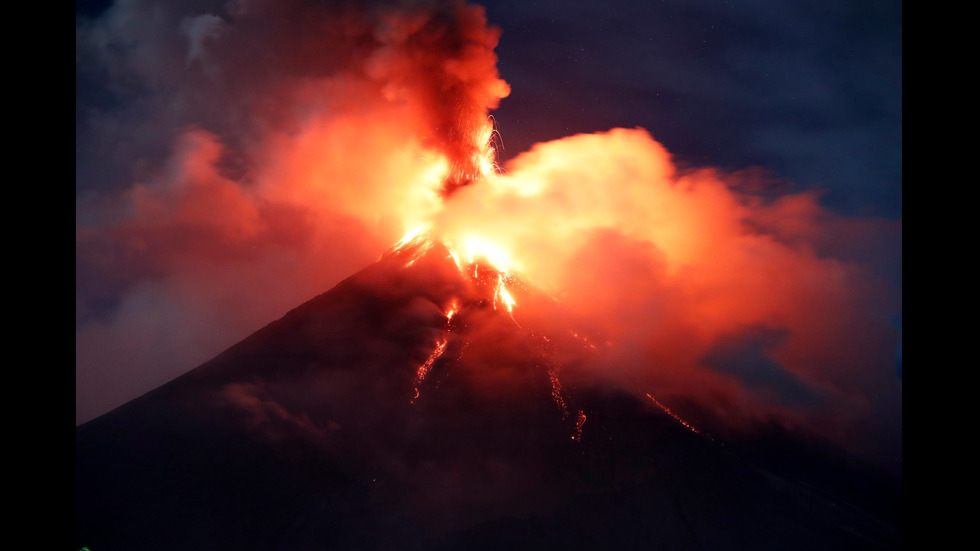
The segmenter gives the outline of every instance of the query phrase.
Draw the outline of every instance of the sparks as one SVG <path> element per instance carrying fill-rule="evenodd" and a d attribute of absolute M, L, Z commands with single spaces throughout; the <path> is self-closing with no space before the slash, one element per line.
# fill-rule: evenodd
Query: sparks
<path fill-rule="evenodd" d="M 496 162 L 496 152 L 495 141 L 499 141 L 499 135 L 496 131 L 494 117 L 488 117 L 483 123 L 471 130 L 464 130 L 463 134 L 469 137 L 458 144 L 463 151 L 456 152 L 464 154 L 458 156 L 450 154 L 453 160 L 448 163 L 449 169 L 443 185 L 442 193 L 447 197 L 461 187 L 468 185 L 474 181 L 487 178 L 496 174 L 499 168 Z"/>
<path fill-rule="evenodd" d="M 578 410 L 578 414 L 576 422 L 575 433 L 571 438 L 576 441 L 580 441 L 582 436 L 582 428 L 586 421 L 587 417 L 581 409 Z"/>
<path fill-rule="evenodd" d="M 479 168 L 480 177 L 485 178 L 491 176 L 497 173 L 498 169 L 496 162 L 496 149 L 494 146 L 494 140 L 495 136 L 499 138 L 499 133 L 497 133 L 492 115 L 488 119 L 486 124 L 478 131 L 477 138 L 478 143 L 485 144 L 478 155 L 477 164 Z"/>
<path fill-rule="evenodd" d="M 564 397 L 564 392 L 558 376 L 558 366 L 548 364 L 547 372 L 552 388 L 551 394 L 555 404 L 558 408 L 562 415 L 562 420 L 567 420 L 570 415 L 570 410 L 568 403 Z M 581 441 L 582 429 L 587 417 L 580 408 L 577 412 L 575 424 L 571 437 L 572 441 Z"/>
<path fill-rule="evenodd" d="M 552 398 L 556 405 L 562 413 L 562 418 L 566 419 L 569 413 L 567 404 L 562 395 L 562 387 L 557 374 L 557 368 L 550 366 L 547 371 L 552 387 Z"/>
<path fill-rule="evenodd" d="M 569 334 L 574 338 L 582 343 L 586 346 L 594 350 L 598 349 L 596 345 L 590 341 L 588 337 L 581 335 L 573 330 L 569 330 Z"/>

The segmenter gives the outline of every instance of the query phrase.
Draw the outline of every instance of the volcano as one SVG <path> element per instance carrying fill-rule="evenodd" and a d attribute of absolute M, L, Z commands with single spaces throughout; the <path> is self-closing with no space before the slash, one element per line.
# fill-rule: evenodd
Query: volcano
<path fill-rule="evenodd" d="M 190 372 L 76 429 L 76 547 L 95 551 L 133 549 L 446 549 L 893 549 L 901 547 L 900 483 L 841 453 L 782 432 L 727 442 L 698 430 L 655 400 L 575 377 L 577 361 L 602 354 L 602 347 L 564 323 L 560 303 L 485 259 L 461 259 L 445 245 L 422 236 L 404 240 L 371 265 Z"/>

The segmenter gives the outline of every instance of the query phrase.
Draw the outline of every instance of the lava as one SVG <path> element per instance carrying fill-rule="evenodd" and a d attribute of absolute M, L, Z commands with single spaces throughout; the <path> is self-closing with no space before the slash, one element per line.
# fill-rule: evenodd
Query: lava
<path fill-rule="evenodd" d="M 471 284 L 479 299 L 469 304 L 488 303 L 496 311 L 506 312 L 517 327 L 521 327 L 514 318 L 514 309 L 517 302 L 507 286 L 523 286 L 520 278 L 511 271 L 509 256 L 505 251 L 488 240 L 470 236 L 464 241 L 462 247 L 457 248 L 448 240 L 442 241 L 462 278 Z M 573 411 L 559 377 L 560 366 L 553 359 L 556 353 L 556 346 L 548 336 L 529 331 L 526 337 L 543 363 L 551 388 L 551 396 L 564 421 L 570 419 Z M 434 343 L 432 351 L 424 362 L 417 368 L 414 380 L 414 396 L 410 401 L 413 405 L 421 394 L 421 386 L 437 360 L 445 354 L 450 336 L 454 331 L 452 322 L 462 308 L 460 297 L 456 296 L 451 301 L 445 312 L 445 327 L 442 334 Z M 410 267 L 437 243 L 429 226 L 418 226 L 408 232 L 388 250 L 386 254 L 400 253 L 408 255 L 410 259 L 403 268 Z M 580 442 L 586 415 L 580 408 L 575 413 L 571 439 Z M 596 347 L 574 331 L 569 331 L 575 338 L 590 348 Z M 463 348 L 469 343 L 467 336 L 463 333 L 460 337 Z"/>
<path fill-rule="evenodd" d="M 697 434 L 702 435 L 700 431 L 692 425 L 673 412 L 667 407 L 654 398 L 651 394 L 647 393 L 646 396 L 651 400 L 666 413 L 676 420 L 679 423 L 693 432 Z"/>
<path fill-rule="evenodd" d="M 487 240 L 469 236 L 463 243 L 463 255 L 459 252 L 452 242 L 447 240 L 442 241 L 460 272 L 467 279 L 480 285 L 489 285 L 494 289 L 490 296 L 494 310 L 499 305 L 512 315 L 517 302 L 506 286 L 518 283 L 518 278 L 511 272 L 509 256 L 499 247 Z M 382 256 L 399 252 L 411 250 L 409 259 L 404 266 L 409 267 L 430 250 L 436 241 L 428 233 L 432 226 L 420 225 L 411 229 L 397 242 L 388 249 Z M 481 264 L 489 264 L 481 277 Z"/>
<path fill-rule="evenodd" d="M 566 393 L 563 388 L 558 375 L 559 370 L 557 366 L 549 363 L 547 371 L 551 385 L 551 392 L 552 398 L 562 415 L 562 420 L 567 420 L 571 414 L 571 410 L 565 397 Z M 571 439 L 575 441 L 581 441 L 582 435 L 582 428 L 586 421 L 587 417 L 583 411 L 579 409 L 576 414 L 575 425 L 572 431 Z M 545 338 L 546 342 L 549 339 Z"/>
<path fill-rule="evenodd" d="M 587 416 L 585 414 L 582 410 L 578 410 L 578 414 L 576 420 L 575 433 L 572 437 L 573 440 L 580 441 L 582 437 L 582 428 L 587 420 Z"/>
<path fill-rule="evenodd" d="M 501 276 L 498 281 L 498 285 L 495 294 L 495 300 L 494 307 L 496 308 L 497 297 L 503 302 L 509 313 L 513 313 L 513 308 L 516 303 L 506 288 L 504 282 L 503 276 Z"/>
<path fill-rule="evenodd" d="M 418 368 L 415 380 L 415 394 L 411 402 L 412 403 L 419 398 L 420 394 L 421 385 L 435 361 L 445 352 L 448 342 L 448 338 L 444 336 L 435 343 L 435 348 L 425 362 Z"/>
<path fill-rule="evenodd" d="M 419 366 L 416 373 L 414 384 L 414 396 L 410 402 L 414 404 L 421 394 L 421 385 L 435 362 L 445 353 L 449 340 L 449 335 L 452 329 L 452 320 L 458 311 L 459 307 L 457 300 L 453 300 L 446 312 L 446 317 L 445 328 L 441 337 L 435 343 L 434 348 L 424 363 Z"/>
<path fill-rule="evenodd" d="M 569 411 L 568 406 L 563 396 L 562 387 L 561 383 L 558 377 L 558 369 L 554 366 L 549 366 L 547 370 L 552 387 L 551 395 L 556 405 L 562 413 L 563 418 L 567 418 Z"/>
<path fill-rule="evenodd" d="M 425 234 L 427 230 L 427 226 L 423 225 L 418 225 L 410 230 L 397 242 L 390 248 L 388 252 L 396 252 L 408 247 L 406 246 L 417 244 L 426 241 Z"/>
<path fill-rule="evenodd" d="M 451 322 L 453 317 L 457 312 L 459 307 L 458 302 L 454 300 L 451 305 L 446 314 L 447 319 L 447 323 Z"/>

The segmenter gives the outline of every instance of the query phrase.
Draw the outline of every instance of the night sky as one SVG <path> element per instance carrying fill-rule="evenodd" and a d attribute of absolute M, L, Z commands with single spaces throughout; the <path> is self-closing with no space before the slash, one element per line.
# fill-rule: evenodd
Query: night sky
<path fill-rule="evenodd" d="M 500 155 L 505 160 L 539 142 L 582 132 L 603 131 L 617 126 L 646 128 L 685 164 L 740 169 L 760 167 L 773 179 L 797 189 L 821 189 L 823 203 L 842 213 L 900 218 L 902 206 L 902 15 L 900 2 L 805 1 L 791 3 L 763 1 L 712 2 L 618 0 L 614 2 L 483 2 L 490 23 L 503 29 L 497 51 L 501 76 L 512 86 L 512 92 L 494 113 L 506 147 Z M 117 110 L 128 98 L 113 97 L 105 74 L 81 58 L 76 67 L 77 135 L 89 130 L 84 109 Z M 87 177 L 82 169 L 106 164 L 81 145 L 76 156 L 76 196 L 109 187 L 104 178 Z M 76 2 L 76 14 L 83 23 L 100 16 L 111 2 Z"/>
<path fill-rule="evenodd" d="M 822 203 L 844 213 L 901 217 L 901 5 L 895 2 L 667 2 L 576 3 L 574 8 L 562 2 L 488 3 L 488 19 L 505 29 L 498 49 L 501 73 L 515 91 L 496 113 L 508 150 L 522 151 L 534 142 L 580 132 L 600 131 L 616 126 L 646 128 L 684 162 L 694 166 L 717 166 L 735 170 L 753 166 L 763 167 L 770 177 L 787 180 L 793 187 L 826 191 Z"/>
<path fill-rule="evenodd" d="M 366 46 L 344 34 L 316 2 L 215 2 L 76 2 L 76 424 L 92 419 L 192 368 L 372 262 L 405 231 L 393 212 L 372 206 L 386 194 L 357 182 L 358 168 L 323 169 L 340 192 L 296 193 L 286 201 L 242 199 L 269 179 L 297 174 L 298 159 L 282 169 L 277 158 L 300 156 L 302 123 L 316 117 L 335 122 L 375 108 L 360 103 L 352 68 L 375 69 L 363 58 Z M 485 2 L 487 23 L 500 29 L 497 69 L 511 91 L 492 112 L 502 143 L 499 160 L 504 167 L 536 144 L 579 134 L 642 127 L 667 150 L 680 173 L 711 167 L 731 189 L 769 202 L 789 195 L 811 197 L 818 210 L 793 246 L 861 271 L 864 283 L 892 298 L 876 301 L 873 317 L 894 344 L 890 361 L 879 377 L 901 380 L 902 26 L 900 2 L 846 1 L 668 1 L 650 2 Z M 763 353 L 786 337 L 779 327 L 755 327 L 713 343 L 703 357 L 706 364 L 801 401 L 811 392 Z M 337 2 L 345 10 L 379 13 L 391 7 L 425 2 Z M 366 150 L 386 151 L 400 138 L 360 131 Z M 219 185 L 183 188 L 184 175 L 204 171 Z M 338 154 L 334 164 L 371 165 L 371 157 Z M 244 15 L 258 6 L 275 15 L 253 20 Z M 900 395 L 894 429 L 900 432 Z"/>

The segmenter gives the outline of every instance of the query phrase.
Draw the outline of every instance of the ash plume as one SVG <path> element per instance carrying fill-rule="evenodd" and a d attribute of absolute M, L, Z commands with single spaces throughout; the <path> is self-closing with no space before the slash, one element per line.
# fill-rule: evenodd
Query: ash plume
<path fill-rule="evenodd" d="M 404 12 L 386 13 L 381 16 L 382 23 L 376 34 L 381 46 L 367 61 L 368 75 L 384 83 L 383 92 L 388 99 L 403 99 L 418 106 L 433 130 L 426 138 L 448 157 L 449 172 L 442 191 L 446 197 L 458 188 L 471 182 L 480 175 L 479 159 L 487 145 L 488 136 L 484 132 L 488 115 L 510 91 L 508 84 L 499 77 L 494 50 L 498 42 L 500 30 L 488 26 L 483 8 L 454 0 L 434 7 L 421 4 Z"/>

